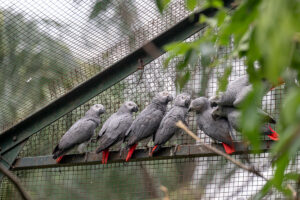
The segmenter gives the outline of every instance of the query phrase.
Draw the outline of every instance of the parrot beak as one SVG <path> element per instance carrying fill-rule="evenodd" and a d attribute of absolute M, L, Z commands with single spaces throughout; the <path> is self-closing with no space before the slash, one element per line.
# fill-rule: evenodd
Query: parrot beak
<path fill-rule="evenodd" d="M 212 100 L 210 104 L 212 108 L 213 107 L 214 107 L 218 106 L 217 102 L 213 101 Z"/>
<path fill-rule="evenodd" d="M 190 99 L 186 99 L 185 102 L 185 106 L 188 107 L 189 107 L 189 106 L 191 102 Z M 190 109 L 191 108 L 189 108 L 189 109 Z"/>
<path fill-rule="evenodd" d="M 173 101 L 173 97 L 170 93 L 167 98 L 168 103 L 169 101 Z"/>
<path fill-rule="evenodd" d="M 188 112 L 192 111 L 192 107 L 190 106 L 189 105 Z"/>
<path fill-rule="evenodd" d="M 133 108 L 133 112 L 138 112 L 138 107 L 137 106 Z"/>

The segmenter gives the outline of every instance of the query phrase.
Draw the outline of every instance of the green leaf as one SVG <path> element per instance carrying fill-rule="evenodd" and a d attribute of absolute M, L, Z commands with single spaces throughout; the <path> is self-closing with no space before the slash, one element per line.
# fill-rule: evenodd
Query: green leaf
<path fill-rule="evenodd" d="M 268 180 L 270 181 L 267 181 L 263 188 L 255 195 L 253 199 L 256 200 L 264 199 L 262 198 L 267 195 L 267 193 L 271 190 L 272 186 L 272 180 Z"/>
<path fill-rule="evenodd" d="M 223 1 L 221 0 L 210 0 L 212 8 L 213 7 L 218 8 L 222 8 L 223 6 Z"/>
<path fill-rule="evenodd" d="M 284 153 L 276 162 L 276 168 L 274 178 L 274 186 L 279 190 L 283 189 L 282 188 L 282 182 L 284 178 L 284 172 L 287 167 L 289 164 L 289 155 L 286 153 Z"/>
<path fill-rule="evenodd" d="M 181 55 L 185 55 L 188 50 L 192 48 L 192 44 L 191 43 L 181 42 L 175 42 L 170 44 L 169 44 L 165 46 L 164 47 L 165 50 L 168 51 L 174 55 L 178 56 Z"/>
<path fill-rule="evenodd" d="M 223 9 L 221 10 L 219 10 L 216 17 L 217 19 L 217 26 L 219 26 L 223 25 L 224 22 L 226 17 L 228 16 L 228 13 Z"/>
<path fill-rule="evenodd" d="M 100 0 L 100 1 L 98 0 L 94 6 L 92 11 L 89 17 L 89 19 L 92 19 L 96 17 L 100 12 L 105 11 L 108 7 L 108 6 L 111 2 L 111 0 Z"/>
<path fill-rule="evenodd" d="M 187 71 L 183 76 L 179 75 L 177 75 L 177 80 L 175 81 L 179 84 L 175 84 L 178 85 L 179 89 L 179 91 L 182 91 L 183 88 L 188 81 L 189 81 L 190 77 L 190 71 Z"/>
<path fill-rule="evenodd" d="M 300 177 L 300 174 L 296 172 L 288 172 L 290 173 L 286 173 L 284 178 L 288 180 L 291 180 L 298 181 Z"/>
<path fill-rule="evenodd" d="M 300 89 L 298 88 L 296 88 L 291 90 L 290 89 L 289 93 L 284 101 L 282 105 L 281 113 L 282 123 L 284 123 L 285 126 L 288 126 L 294 123 L 296 123 L 300 121 Z"/>
<path fill-rule="evenodd" d="M 170 2 L 172 0 L 156 0 L 156 4 L 158 8 L 160 13 L 164 13 L 163 12 L 166 8 Z"/>
<path fill-rule="evenodd" d="M 193 52 L 191 48 L 190 51 L 189 49 L 186 53 L 183 61 L 178 63 L 178 66 L 177 64 L 176 68 L 181 71 L 182 70 L 189 64 L 189 61 Z"/>
<path fill-rule="evenodd" d="M 221 91 L 222 91 L 222 92 L 226 90 L 228 83 L 228 79 L 231 74 L 232 70 L 232 66 L 228 67 L 226 67 L 224 72 L 223 76 L 219 77 L 218 80 L 218 85 L 219 87 L 218 92 Z"/>
<path fill-rule="evenodd" d="M 185 4 L 186 2 L 186 7 L 191 11 L 193 11 L 197 5 L 197 0 L 186 0 Z"/>
<path fill-rule="evenodd" d="M 209 0 L 205 1 L 205 3 L 203 7 L 206 8 L 212 8 L 210 7 L 217 8 L 222 8 L 223 6 L 223 1 L 221 0 Z"/>
<path fill-rule="evenodd" d="M 264 94 L 264 88 L 262 84 L 262 82 L 258 77 L 258 80 L 254 80 L 254 82 L 252 82 L 252 91 L 249 93 L 241 104 L 242 114 L 241 120 L 242 134 L 246 136 L 246 137 L 250 142 L 252 146 L 253 144 L 253 149 L 256 150 L 260 149 L 261 145 L 260 144 L 261 142 L 259 138 L 260 134 L 260 128 L 262 124 L 262 122 L 261 115 L 258 114 L 257 109 L 261 104 L 261 100 Z"/>
<path fill-rule="evenodd" d="M 168 66 L 170 62 L 175 56 L 176 55 L 169 55 L 163 62 L 163 66 L 165 70 Z"/>

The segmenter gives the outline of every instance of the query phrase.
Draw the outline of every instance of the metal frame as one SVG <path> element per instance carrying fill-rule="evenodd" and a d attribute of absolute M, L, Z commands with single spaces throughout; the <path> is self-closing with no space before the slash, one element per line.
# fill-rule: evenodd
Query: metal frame
<path fill-rule="evenodd" d="M 0 162 L 8 168 L 12 163 L 22 148 L 22 144 L 31 136 L 40 130 L 97 95 L 120 81 L 128 76 L 138 70 L 139 65 L 139 60 L 142 60 L 145 65 L 149 63 L 158 57 L 165 53 L 163 46 L 169 43 L 186 39 L 205 27 L 205 24 L 200 24 L 199 21 L 200 15 L 212 16 L 216 14 L 217 9 L 213 8 L 210 8 L 194 13 L 152 40 L 143 46 L 122 59 L 98 74 L 73 89 L 69 92 L 47 105 L 12 127 L 6 130 L 0 134 L 0 154 L 2 159 Z M 224 5 L 227 7 L 231 7 L 232 0 L 224 0 Z M 0 181 L 2 177 L 2 174 L 0 174 Z"/>
<path fill-rule="evenodd" d="M 43 168 L 58 167 L 74 165 L 82 165 L 101 164 L 102 154 L 97 154 L 93 152 L 89 152 L 85 158 L 85 154 L 73 154 L 65 155 L 59 164 L 50 156 L 27 157 L 21 158 L 16 159 L 12 167 L 12 170 L 32 169 Z M 216 156 L 216 154 L 206 148 L 202 145 L 182 145 L 178 147 L 176 152 L 173 156 L 173 154 L 175 147 L 163 147 L 160 151 L 152 157 L 150 157 L 148 149 L 137 149 L 134 153 L 130 162 L 150 160 L 171 159 L 175 159 L 187 157 L 199 157 Z M 121 157 L 119 151 L 110 151 L 108 163 L 124 162 L 126 155 L 127 151 L 122 153 Z M 254 152 L 243 143 L 241 142 L 236 142 L 234 155 L 238 155 L 248 153 Z M 260 151 L 265 152 L 269 150 L 273 142 L 268 140 L 263 142 L 261 146 Z M 224 152 L 223 144 L 211 144 L 216 148 Z"/>

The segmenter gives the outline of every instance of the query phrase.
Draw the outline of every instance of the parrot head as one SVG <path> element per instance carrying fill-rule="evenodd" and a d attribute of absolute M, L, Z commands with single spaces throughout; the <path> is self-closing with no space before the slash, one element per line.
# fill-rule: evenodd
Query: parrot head
<path fill-rule="evenodd" d="M 209 102 L 207 98 L 205 97 L 200 97 L 198 98 L 193 100 L 190 105 L 189 107 L 189 111 L 192 111 L 201 112 L 207 109 L 209 105 Z"/>
<path fill-rule="evenodd" d="M 173 100 L 173 96 L 167 91 L 163 91 L 159 93 L 154 97 L 154 100 L 164 104 L 166 104 L 171 101 Z"/>
<path fill-rule="evenodd" d="M 137 112 L 138 110 L 138 106 L 132 101 L 126 101 L 124 104 L 127 109 L 131 112 Z"/>
<path fill-rule="evenodd" d="M 218 118 L 223 116 L 222 107 L 218 106 L 217 106 L 213 108 L 211 113 L 212 117 L 214 120 L 218 119 Z"/>
<path fill-rule="evenodd" d="M 98 115 L 96 116 L 99 116 L 104 113 L 105 113 L 105 109 L 103 105 L 101 104 L 96 104 L 94 105 L 88 110 L 86 114 L 94 113 Z"/>
<path fill-rule="evenodd" d="M 221 92 L 220 91 L 219 95 L 216 95 L 209 98 L 209 101 L 211 105 L 211 107 L 216 107 L 217 106 L 220 99 L 220 95 L 221 97 L 223 93 Z"/>
<path fill-rule="evenodd" d="M 175 98 L 175 102 L 174 104 L 175 106 L 179 106 L 188 108 L 191 102 L 191 96 L 189 94 L 183 93 L 176 96 L 178 97 Z"/>

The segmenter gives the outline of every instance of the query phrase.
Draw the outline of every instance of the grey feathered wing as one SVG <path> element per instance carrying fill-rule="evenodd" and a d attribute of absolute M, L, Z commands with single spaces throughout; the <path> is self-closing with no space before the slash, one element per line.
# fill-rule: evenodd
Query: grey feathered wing
<path fill-rule="evenodd" d="M 165 143 L 180 129 L 174 124 L 180 120 L 186 123 L 185 121 L 185 117 L 186 113 L 184 112 L 184 108 L 173 107 L 167 114 L 163 119 L 157 131 L 154 135 L 154 144 L 156 145 L 160 145 Z"/>
<path fill-rule="evenodd" d="M 116 113 L 113 114 L 106 120 L 98 134 L 96 140 L 99 140 L 104 134 L 107 130 L 110 125 L 111 125 L 111 121 L 115 118 L 116 118 Z"/>
<path fill-rule="evenodd" d="M 89 140 L 92 136 L 97 125 L 94 121 L 87 118 L 84 118 L 79 120 L 74 124 L 71 127 L 64 135 L 61 139 L 59 143 L 55 148 L 53 152 L 53 158 L 55 159 L 65 153 L 72 148 L 77 145 L 85 142 Z"/>
<path fill-rule="evenodd" d="M 163 117 L 163 112 L 159 110 L 150 108 L 142 111 L 140 114 L 132 124 L 129 130 L 128 129 L 127 135 L 129 138 L 128 142 L 128 146 L 130 146 L 141 140 L 150 136 L 155 133 Z"/>
<path fill-rule="evenodd" d="M 132 123 L 133 120 L 131 115 L 128 112 L 127 114 L 119 115 L 115 115 L 110 118 L 110 119 L 106 121 L 107 126 L 103 128 L 106 129 L 102 131 L 102 128 L 100 132 L 103 135 L 100 139 L 100 143 L 99 147 L 96 151 L 96 153 L 98 153 L 106 149 L 120 141 L 125 137 L 125 134 L 128 129 Z"/>

